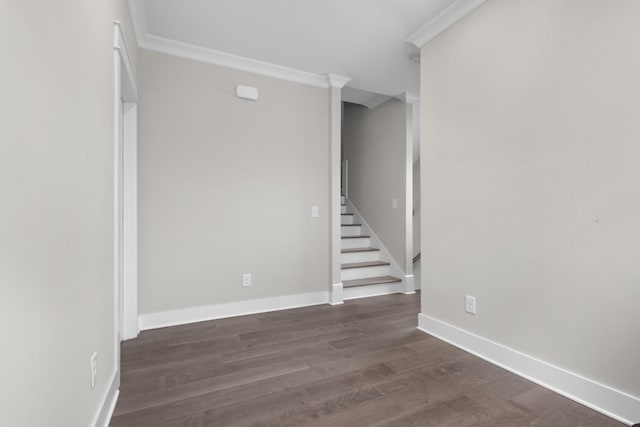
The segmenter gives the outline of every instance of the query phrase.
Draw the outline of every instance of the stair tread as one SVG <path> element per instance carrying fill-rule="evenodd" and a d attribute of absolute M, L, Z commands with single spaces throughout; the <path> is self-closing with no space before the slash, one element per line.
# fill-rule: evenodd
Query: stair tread
<path fill-rule="evenodd" d="M 346 227 L 353 226 L 360 226 L 363 224 L 341 224 L 341 226 L 348 226 Z"/>
<path fill-rule="evenodd" d="M 363 252 L 378 251 L 381 249 L 370 247 L 361 247 L 359 248 L 346 248 L 341 250 L 342 253 L 348 253 Z"/>
<path fill-rule="evenodd" d="M 390 264 L 389 262 L 383 261 L 371 261 L 367 262 L 363 262 L 349 263 L 343 264 L 341 265 L 341 269 L 348 269 L 361 268 L 368 267 L 385 266 L 389 266 Z"/>
<path fill-rule="evenodd" d="M 349 287 L 366 286 L 368 285 L 383 284 L 401 282 L 401 279 L 393 276 L 381 276 L 379 277 L 372 277 L 360 279 L 350 280 L 346 280 L 342 281 L 343 287 L 347 288 Z"/>
<path fill-rule="evenodd" d="M 341 213 L 341 215 L 346 216 L 352 216 L 355 214 L 353 213 Z"/>
<path fill-rule="evenodd" d="M 369 238 L 372 236 L 368 235 L 357 235 L 355 236 L 344 236 L 340 237 L 343 239 L 347 239 L 364 238 Z"/>

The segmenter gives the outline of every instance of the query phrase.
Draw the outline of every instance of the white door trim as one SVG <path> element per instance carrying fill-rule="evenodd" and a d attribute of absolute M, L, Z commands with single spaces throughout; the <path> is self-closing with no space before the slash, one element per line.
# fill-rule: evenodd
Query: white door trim
<path fill-rule="evenodd" d="M 116 310 L 116 330 L 119 337 L 116 344 L 119 357 L 119 340 L 135 338 L 139 334 L 138 319 L 137 250 L 137 81 L 120 23 L 115 20 L 114 27 L 115 119 L 115 210 L 116 228 L 115 244 Z M 119 180 L 123 179 L 122 188 Z M 123 252 L 120 257 L 120 247 Z"/>

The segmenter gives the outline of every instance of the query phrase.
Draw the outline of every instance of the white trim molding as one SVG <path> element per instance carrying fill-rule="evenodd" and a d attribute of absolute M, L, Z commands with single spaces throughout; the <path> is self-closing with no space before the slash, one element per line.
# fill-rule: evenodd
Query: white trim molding
<path fill-rule="evenodd" d="M 139 320 L 139 330 L 145 330 L 204 321 L 282 310 L 329 303 L 329 293 L 325 291 L 316 292 L 234 302 L 188 308 L 140 315 Z"/>
<path fill-rule="evenodd" d="M 330 297 L 330 304 L 333 305 L 338 305 L 343 304 L 344 296 L 344 291 L 342 282 L 334 284 L 333 283 Z"/>
<path fill-rule="evenodd" d="M 438 338 L 520 376 L 627 425 L 632 425 L 635 421 L 640 420 L 640 398 L 631 395 L 572 372 L 459 328 L 440 320 L 421 313 L 418 319 L 418 329 Z"/>
<path fill-rule="evenodd" d="M 117 368 L 112 375 L 110 385 L 102 401 L 102 404 L 98 412 L 95 417 L 94 421 L 91 425 L 94 427 L 108 427 L 114 412 L 119 395 L 119 371 Z"/>
<path fill-rule="evenodd" d="M 405 275 L 404 282 L 404 289 L 403 293 L 408 295 L 413 294 L 415 294 L 415 278 L 413 274 L 408 274 L 410 275 Z"/>
<path fill-rule="evenodd" d="M 327 74 L 326 76 L 328 87 L 342 89 L 351 79 L 348 77 L 332 74 Z"/>
<path fill-rule="evenodd" d="M 382 104 L 391 98 L 392 97 L 388 96 L 379 94 L 372 97 L 363 103 L 363 105 L 369 109 L 373 109 Z"/>
<path fill-rule="evenodd" d="M 420 100 L 419 96 L 413 94 L 408 92 L 404 92 L 400 94 L 395 96 L 395 98 L 403 102 L 414 105 L 415 104 L 419 102 Z"/>
<path fill-rule="evenodd" d="M 147 26 L 145 8 L 142 0 L 128 0 L 129 8 L 139 48 L 224 67 L 302 84 L 324 88 L 336 87 L 340 88 L 350 80 L 349 78 L 335 75 L 326 75 L 305 71 L 211 49 L 150 34 Z"/>
<path fill-rule="evenodd" d="M 114 263 L 116 282 L 115 288 L 116 322 L 116 336 L 125 339 L 135 338 L 138 334 L 137 233 L 137 84 L 135 72 L 120 22 L 114 20 L 114 38 L 113 42 L 114 54 L 114 145 L 115 179 L 114 186 L 115 230 Z M 116 341 L 116 354 L 119 354 L 120 342 Z"/>
<path fill-rule="evenodd" d="M 324 88 L 330 87 L 324 75 L 308 72 L 236 55 L 210 49 L 161 37 L 147 34 L 143 39 L 138 41 L 140 48 L 206 63 L 274 78 Z"/>
<path fill-rule="evenodd" d="M 128 101 L 135 101 L 137 98 L 137 87 L 135 71 L 130 58 L 129 52 L 123 32 L 121 23 L 118 21 L 114 21 L 114 49 L 118 52 L 128 79 L 122 82 L 123 86 L 123 91 Z"/>
<path fill-rule="evenodd" d="M 488 0 L 458 0 L 442 11 L 405 40 L 413 44 L 419 48 L 421 48 L 426 44 L 451 27 L 483 4 Z"/>

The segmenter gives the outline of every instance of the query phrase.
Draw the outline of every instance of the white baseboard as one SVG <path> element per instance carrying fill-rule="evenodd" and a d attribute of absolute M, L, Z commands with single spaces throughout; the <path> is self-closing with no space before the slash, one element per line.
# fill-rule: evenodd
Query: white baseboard
<path fill-rule="evenodd" d="M 627 425 L 631 425 L 640 420 L 640 399 L 600 383 L 515 350 L 421 313 L 418 319 L 418 329 L 436 337 L 518 375 Z"/>
<path fill-rule="evenodd" d="M 402 283 L 393 283 L 389 284 L 384 284 L 350 287 L 344 289 L 344 300 L 350 300 L 354 299 L 385 295 L 399 293 L 404 293 L 404 287 Z"/>
<path fill-rule="evenodd" d="M 108 427 L 114 412 L 119 394 L 119 383 L 118 370 L 116 369 L 112 376 L 111 382 L 104 397 L 103 402 L 92 424 L 93 427 Z"/>
<path fill-rule="evenodd" d="M 139 330 L 146 330 L 164 327 L 245 315 L 323 304 L 327 304 L 329 300 L 329 291 L 322 291 L 309 293 L 242 301 L 174 310 L 155 313 L 143 314 L 139 316 Z"/>

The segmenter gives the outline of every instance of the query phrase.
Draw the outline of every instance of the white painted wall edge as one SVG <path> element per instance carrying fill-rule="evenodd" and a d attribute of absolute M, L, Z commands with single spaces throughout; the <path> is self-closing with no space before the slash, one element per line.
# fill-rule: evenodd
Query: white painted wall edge
<path fill-rule="evenodd" d="M 96 415 L 93 423 L 92 424 L 93 427 L 108 427 L 114 412 L 119 394 L 119 382 L 118 380 L 119 370 L 115 368 L 109 388 L 107 390 L 102 402 L 103 402 Z"/>
<path fill-rule="evenodd" d="M 418 329 L 436 337 L 520 376 L 627 425 L 631 425 L 640 420 L 640 398 L 628 394 L 526 354 L 510 348 L 421 313 L 418 319 Z"/>
<path fill-rule="evenodd" d="M 486 2 L 486 0 L 458 0 L 445 9 L 405 40 L 420 48 L 465 17 Z"/>
<path fill-rule="evenodd" d="M 324 291 L 258 299 L 189 308 L 139 315 L 139 330 L 146 330 L 164 327 L 198 322 L 245 315 L 302 307 L 329 303 L 329 291 Z"/>

